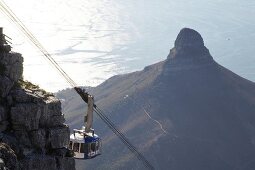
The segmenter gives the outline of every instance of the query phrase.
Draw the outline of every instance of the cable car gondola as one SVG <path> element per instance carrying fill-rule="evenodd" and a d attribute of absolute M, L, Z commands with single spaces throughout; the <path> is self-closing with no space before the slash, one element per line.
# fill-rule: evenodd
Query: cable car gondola
<path fill-rule="evenodd" d="M 78 130 L 74 129 L 74 133 L 70 137 L 70 149 L 75 149 L 76 153 L 76 158 L 80 157 L 84 159 L 89 158 L 93 158 L 101 153 L 101 141 L 99 137 L 95 134 L 93 129 L 91 129 L 92 125 L 93 112 L 93 108 L 97 114 L 106 124 L 121 140 L 134 155 L 136 155 L 139 160 L 142 161 L 145 166 L 149 169 L 154 170 L 154 167 L 150 163 L 128 140 L 109 119 L 94 103 L 93 99 L 92 102 L 87 99 L 94 98 L 80 88 L 76 84 L 51 56 L 48 52 L 35 37 L 25 26 L 21 21 L 11 10 L 4 2 L 0 0 L 0 9 L 3 13 L 7 15 L 7 16 L 21 31 L 43 54 L 50 62 L 60 73 L 65 79 L 76 91 L 81 97 L 89 106 L 87 115 L 85 121 L 86 126 L 82 130 Z M 79 154 L 83 152 L 83 150 L 85 154 Z M 6 45 L 5 41 L 4 45 Z M 9 47 L 7 51 L 8 53 Z"/>
<path fill-rule="evenodd" d="M 73 150 L 74 154 L 75 154 L 74 157 L 78 159 L 90 159 L 95 157 L 101 154 L 101 150 L 102 146 L 101 140 L 98 135 L 94 134 L 94 129 L 90 128 L 92 127 L 93 117 L 93 113 L 94 101 L 93 96 L 90 95 L 81 89 L 76 87 L 75 90 L 77 90 L 87 104 L 88 102 L 88 109 L 84 119 L 85 126 L 81 127 L 83 128 L 79 130 L 78 129 L 74 129 L 72 135 L 71 133 L 70 138 L 69 149 Z"/>
<path fill-rule="evenodd" d="M 69 148 L 74 151 L 75 157 L 75 158 L 80 159 L 90 159 L 95 157 L 101 154 L 101 146 L 102 148 L 101 139 L 96 134 L 92 133 L 86 133 L 85 131 L 85 127 L 83 127 L 82 130 L 74 129 L 73 132 L 70 137 L 70 143 Z"/>

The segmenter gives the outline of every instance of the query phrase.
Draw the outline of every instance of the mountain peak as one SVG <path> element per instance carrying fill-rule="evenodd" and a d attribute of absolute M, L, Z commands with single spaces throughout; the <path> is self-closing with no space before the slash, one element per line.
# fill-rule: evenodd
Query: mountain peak
<path fill-rule="evenodd" d="M 194 61 L 199 60 L 197 61 L 206 60 L 212 61 L 212 58 L 210 54 L 208 49 L 204 46 L 204 42 L 202 36 L 196 31 L 192 29 L 188 28 L 183 28 L 179 33 L 175 41 L 174 48 L 173 47 L 170 51 L 170 54 L 168 55 L 168 59 L 176 59 L 189 59 Z"/>
<path fill-rule="evenodd" d="M 175 48 L 180 50 L 186 48 L 203 48 L 204 46 L 204 42 L 202 36 L 196 31 L 192 29 L 188 28 L 183 28 L 178 35 L 175 41 Z"/>

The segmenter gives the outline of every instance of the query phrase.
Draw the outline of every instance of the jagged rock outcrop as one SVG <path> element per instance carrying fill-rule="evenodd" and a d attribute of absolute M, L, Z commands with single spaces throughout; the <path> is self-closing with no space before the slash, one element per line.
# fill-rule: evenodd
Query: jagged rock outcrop
<path fill-rule="evenodd" d="M 210 65 L 215 63 L 207 48 L 204 46 L 204 42 L 200 34 L 196 31 L 192 29 L 188 28 L 185 28 L 180 31 L 175 41 L 175 46 L 171 49 L 166 61 L 166 65 L 169 66 L 165 68 L 165 72 L 169 71 L 171 72 L 175 71 L 191 69 L 196 68 L 206 67 Z"/>
<path fill-rule="evenodd" d="M 53 94 L 46 92 L 33 84 L 22 79 L 23 67 L 23 59 L 21 55 L 17 53 L 2 51 L 0 51 L 0 142 L 4 142 L 4 144 L 0 144 L 0 158 L 2 158 L 6 167 L 12 170 L 20 169 L 23 170 L 75 170 L 75 163 L 72 152 L 68 149 L 70 131 L 68 126 L 64 124 L 65 121 L 64 116 L 61 111 L 61 102 L 53 96 Z"/>
<path fill-rule="evenodd" d="M 181 58 L 197 60 L 206 58 L 212 60 L 212 58 L 210 54 L 209 55 L 209 50 L 204 46 L 204 42 L 200 34 L 196 31 L 192 29 L 188 28 L 183 28 L 178 35 L 175 41 L 174 46 L 175 44 L 174 48 L 171 49 L 168 58 Z"/>

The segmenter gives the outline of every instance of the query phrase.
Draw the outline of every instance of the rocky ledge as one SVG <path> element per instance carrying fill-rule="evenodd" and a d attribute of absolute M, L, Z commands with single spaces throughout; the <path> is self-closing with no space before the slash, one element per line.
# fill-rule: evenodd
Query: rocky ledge
<path fill-rule="evenodd" d="M 64 124 L 65 120 L 61 110 L 61 103 L 54 95 L 43 90 L 29 82 L 22 80 L 23 68 L 23 59 L 21 54 L 10 52 L 0 52 L 0 163 L 0 169 L 2 165 L 11 170 L 21 169 L 22 170 L 75 170 L 75 163 L 72 152 L 68 148 L 70 131 L 68 126 Z"/>

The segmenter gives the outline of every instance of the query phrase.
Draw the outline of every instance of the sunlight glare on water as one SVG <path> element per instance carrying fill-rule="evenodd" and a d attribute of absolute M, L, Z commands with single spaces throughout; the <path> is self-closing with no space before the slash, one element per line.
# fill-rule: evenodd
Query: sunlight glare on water
<path fill-rule="evenodd" d="M 240 75 L 255 82 L 255 61 L 253 44 L 255 44 L 255 24 L 251 16 L 255 16 L 255 1 L 251 0 L 242 1 L 234 0 L 233 1 L 211 0 L 204 1 L 200 0 L 189 1 L 185 0 L 176 1 L 170 0 L 147 1 L 141 0 L 120 1 L 116 0 L 56 0 L 52 1 L 40 0 L 35 1 L 29 0 L 20 1 L 18 0 L 4 0 L 8 5 L 22 21 L 61 66 L 78 85 L 91 86 L 96 86 L 108 78 L 114 75 L 139 70 L 148 65 L 165 59 L 169 51 L 173 46 L 176 37 L 181 28 L 188 27 L 195 29 L 203 36 L 206 45 L 216 61 Z M 36 84 L 49 91 L 54 92 L 70 86 L 65 81 L 49 63 L 45 60 L 40 52 L 30 44 L 27 40 L 14 25 L 10 23 L 5 16 L 1 13 L 0 18 L 5 33 L 12 38 L 12 42 L 13 50 L 22 54 L 24 58 L 24 78 Z"/>
<path fill-rule="evenodd" d="M 80 85 L 92 86 L 97 85 L 107 78 L 116 74 L 125 72 L 125 66 L 118 63 L 125 61 L 120 60 L 119 55 L 112 52 L 114 50 L 121 50 L 122 46 L 130 41 L 129 34 L 119 18 L 119 11 L 115 5 L 108 1 L 97 0 L 85 1 L 82 0 L 68 1 L 59 0 L 49 1 L 40 0 L 36 1 L 28 0 L 22 1 L 5 1 L 8 5 L 34 35 L 68 74 Z M 5 34 L 9 35 L 13 40 L 13 50 L 22 54 L 24 58 L 24 75 L 25 79 L 29 80 L 50 91 L 56 91 L 69 86 L 49 64 L 38 50 L 32 46 L 8 20 L 5 18 L 3 25 Z"/>

